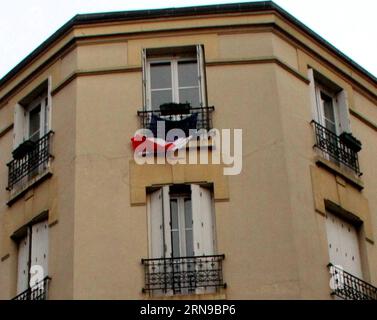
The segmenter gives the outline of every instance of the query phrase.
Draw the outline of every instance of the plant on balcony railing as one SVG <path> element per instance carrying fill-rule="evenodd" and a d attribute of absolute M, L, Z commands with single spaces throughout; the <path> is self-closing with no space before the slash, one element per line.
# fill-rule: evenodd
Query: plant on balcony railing
<path fill-rule="evenodd" d="M 350 300 L 377 300 L 377 288 L 370 284 L 349 273 L 345 271 L 341 268 L 330 263 L 328 267 L 330 271 L 331 279 L 332 295 L 335 295 L 343 299 Z"/>
<path fill-rule="evenodd" d="M 362 143 L 350 133 L 348 132 L 343 132 L 343 133 L 339 135 L 340 140 L 352 150 L 355 152 L 359 152 L 360 151 L 362 147 Z"/>
<path fill-rule="evenodd" d="M 225 255 L 213 255 L 209 256 L 199 256 L 189 257 L 169 258 L 147 259 L 141 259 L 144 266 L 145 276 L 145 285 L 142 292 L 156 292 L 176 294 L 189 293 L 195 293 L 196 289 L 225 288 L 226 286 L 223 280 L 222 269 L 222 265 Z"/>
<path fill-rule="evenodd" d="M 158 110 L 147 110 L 137 111 L 141 121 L 141 127 L 152 131 L 155 137 L 157 136 L 157 124 L 159 121 L 164 122 L 165 129 L 164 136 L 170 129 L 181 129 L 188 137 L 190 129 L 203 129 L 210 130 L 212 127 L 212 120 L 211 115 L 215 107 L 192 107 L 186 103 L 174 104 L 176 103 L 162 104 Z"/>
<path fill-rule="evenodd" d="M 26 177 L 30 177 L 31 175 L 35 173 L 42 168 L 46 167 L 49 160 L 52 156 L 50 152 L 50 142 L 53 131 L 50 131 L 45 135 L 35 142 L 28 140 L 22 143 L 18 148 L 13 151 L 13 160 L 7 164 L 8 168 L 8 185 L 7 190 L 12 190 L 15 185 Z"/>
<path fill-rule="evenodd" d="M 19 294 L 15 297 L 14 296 L 13 300 L 47 300 L 49 280 L 50 282 L 51 278 L 49 277 L 45 277 L 42 281 L 38 282 L 32 287 Z"/>
<path fill-rule="evenodd" d="M 340 135 L 340 137 L 320 124 L 314 121 L 310 122 L 314 125 L 315 136 L 316 142 L 314 146 L 332 158 L 333 160 L 342 164 L 353 170 L 357 175 L 361 176 L 361 174 L 359 166 L 358 153 L 361 149 L 361 142 L 354 137 L 349 133 Z"/>
<path fill-rule="evenodd" d="M 165 115 L 182 114 L 189 114 L 192 107 L 191 107 L 190 103 L 165 103 L 161 105 L 160 106 L 161 115 Z"/>

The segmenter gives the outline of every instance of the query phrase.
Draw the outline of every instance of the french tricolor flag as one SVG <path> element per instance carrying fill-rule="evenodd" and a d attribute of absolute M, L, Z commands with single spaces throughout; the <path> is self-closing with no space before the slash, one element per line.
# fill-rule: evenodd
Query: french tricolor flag
<path fill-rule="evenodd" d="M 148 137 L 144 135 L 137 134 L 131 138 L 132 147 L 135 150 L 139 148 L 141 150 L 138 150 L 141 155 L 165 153 L 168 151 L 173 152 L 185 146 L 193 137 L 193 135 L 185 138 L 179 138 L 172 142 L 168 142 L 163 139 L 159 138 L 152 137 Z"/>

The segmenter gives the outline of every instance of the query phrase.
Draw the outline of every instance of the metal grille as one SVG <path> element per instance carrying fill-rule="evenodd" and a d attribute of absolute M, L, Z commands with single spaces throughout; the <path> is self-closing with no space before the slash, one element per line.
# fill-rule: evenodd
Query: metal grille
<path fill-rule="evenodd" d="M 149 128 L 151 123 L 152 117 L 155 116 L 161 119 L 169 121 L 176 121 L 178 129 L 179 127 L 179 121 L 186 119 L 191 115 L 197 114 L 196 128 L 189 128 L 192 129 L 198 129 L 196 130 L 203 129 L 210 130 L 212 127 L 212 119 L 211 115 L 214 110 L 214 106 L 210 106 L 206 107 L 189 108 L 186 112 L 182 113 L 173 112 L 170 114 L 166 114 L 160 110 L 148 110 L 138 111 L 138 115 L 141 121 L 141 128 Z"/>
<path fill-rule="evenodd" d="M 19 159 L 14 159 L 7 164 L 8 168 L 8 185 L 7 190 L 12 190 L 15 185 L 20 182 L 26 177 L 31 177 L 37 173 L 40 169 L 45 167 L 52 156 L 50 153 L 50 142 L 53 131 L 51 131 L 45 135 L 35 142 L 35 146 Z"/>
<path fill-rule="evenodd" d="M 47 277 L 41 281 L 37 283 L 32 287 L 26 290 L 15 297 L 14 296 L 13 300 L 47 300 L 48 289 L 48 285 L 51 278 Z"/>
<path fill-rule="evenodd" d="M 203 256 L 170 258 L 148 259 L 141 259 L 145 269 L 145 286 L 142 292 L 149 292 L 160 291 L 164 293 L 171 292 L 174 294 L 183 293 L 193 293 L 198 288 L 225 288 L 226 286 L 223 280 L 222 269 L 222 265 L 225 255 L 214 255 L 210 256 Z"/>
<path fill-rule="evenodd" d="M 357 152 L 356 152 L 349 147 L 341 140 L 339 136 L 334 133 L 318 123 L 314 121 L 310 122 L 315 125 L 314 126 L 316 142 L 314 146 L 330 156 L 334 161 L 339 162 L 351 169 L 360 176 L 361 174 L 359 166 L 358 156 Z"/>
<path fill-rule="evenodd" d="M 328 267 L 330 270 L 332 285 L 332 295 L 335 295 L 343 299 L 350 300 L 377 300 L 377 288 L 370 284 L 343 270 L 343 269 L 330 263 Z"/>

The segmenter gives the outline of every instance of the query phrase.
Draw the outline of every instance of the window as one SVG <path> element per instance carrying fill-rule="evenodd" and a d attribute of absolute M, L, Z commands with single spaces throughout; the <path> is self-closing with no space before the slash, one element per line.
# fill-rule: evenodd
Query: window
<path fill-rule="evenodd" d="M 183 58 L 173 57 L 166 60 L 148 61 L 149 77 L 149 81 L 150 87 L 148 100 L 150 108 L 154 110 L 159 109 L 160 105 L 171 102 L 176 103 L 190 103 L 191 106 L 198 107 L 201 105 L 200 98 L 199 83 L 199 78 L 197 61 L 189 58 Z"/>
<path fill-rule="evenodd" d="M 40 299 L 42 293 L 43 295 L 45 291 L 43 287 L 41 291 L 41 285 L 43 285 L 43 281 L 48 275 L 48 224 L 46 220 L 39 222 L 32 225 L 22 228 L 22 235 L 18 235 L 18 267 L 17 288 L 17 292 L 20 297 L 26 296 L 22 293 L 29 291 L 28 298 L 35 299 Z"/>
<path fill-rule="evenodd" d="M 316 87 L 316 97 L 319 123 L 332 132 L 336 134 L 340 134 L 339 111 L 336 96 L 323 88 L 322 86 L 318 85 Z"/>
<path fill-rule="evenodd" d="M 330 286 L 332 290 L 331 294 L 337 299 L 366 300 L 377 300 L 377 288 L 363 280 L 362 264 L 359 243 L 359 227 L 363 222 L 351 213 L 344 210 L 340 207 L 328 200 L 324 200 L 326 208 L 334 207 L 336 211 L 326 211 L 326 227 L 328 247 L 329 257 Z"/>
<path fill-rule="evenodd" d="M 166 139 L 166 134 L 172 129 L 180 129 L 179 135 L 182 135 L 182 130 L 186 136 L 190 135 L 190 129 L 211 129 L 211 114 L 215 107 L 207 107 L 205 84 L 205 75 L 203 47 L 198 45 L 180 47 L 143 49 L 143 111 L 138 111 L 142 124 L 142 128 L 150 129 L 156 138 L 158 124 L 165 125 L 165 133 L 162 128 L 160 131 L 165 136 L 159 138 Z M 173 140 L 178 137 L 168 137 Z"/>
<path fill-rule="evenodd" d="M 194 256 L 193 235 L 193 226 L 192 213 L 191 198 L 189 194 L 187 195 L 176 195 L 170 197 L 171 227 L 172 257 Z"/>
<path fill-rule="evenodd" d="M 309 69 L 309 73 L 308 76 L 310 80 L 310 86 L 313 109 L 313 119 L 318 123 L 335 134 L 339 135 L 343 132 L 350 132 L 350 128 L 348 106 L 347 92 L 342 88 L 313 69 Z"/>
<path fill-rule="evenodd" d="M 326 228 L 330 263 L 341 266 L 344 270 L 352 274 L 357 277 L 362 279 L 362 271 L 357 228 L 347 221 L 327 211 L 326 224 Z"/>
<path fill-rule="evenodd" d="M 15 109 L 14 143 L 14 150 L 23 142 L 29 140 L 36 142 L 50 131 L 51 129 L 50 121 L 51 113 L 50 81 L 46 80 L 29 94 L 19 101 Z"/>
<path fill-rule="evenodd" d="M 143 259 L 145 270 L 146 282 L 144 290 L 156 294 L 185 294 L 207 292 L 213 292 L 216 288 L 223 287 L 221 260 L 225 257 L 216 254 L 214 212 L 212 193 L 210 189 L 196 184 L 180 185 L 164 186 L 148 194 L 149 259 Z"/>
<path fill-rule="evenodd" d="M 143 51 L 144 63 L 144 77 L 145 86 L 144 91 L 146 109 L 151 110 L 159 110 L 161 105 L 169 103 L 189 103 L 191 107 L 196 108 L 205 106 L 204 78 L 203 57 L 203 50 L 201 45 L 194 46 L 171 48 L 147 49 Z"/>
<path fill-rule="evenodd" d="M 39 140 L 43 136 L 47 133 L 48 128 L 47 119 L 47 107 L 48 103 L 47 100 L 47 96 L 41 96 L 32 102 L 25 110 L 25 140 L 30 140 L 35 142 Z"/>
<path fill-rule="evenodd" d="M 213 255 L 215 251 L 213 202 L 211 192 L 209 189 L 194 184 L 192 185 L 184 185 L 166 186 L 156 191 L 152 192 L 149 196 L 149 210 L 151 233 L 150 254 L 151 258 L 196 256 L 205 255 Z"/>
<path fill-rule="evenodd" d="M 311 97 L 312 99 L 313 121 L 316 141 L 315 146 L 322 156 L 326 159 L 335 163 L 340 167 L 346 170 L 350 169 L 359 176 L 361 175 L 359 166 L 358 153 L 361 149 L 361 142 L 351 134 L 350 127 L 348 110 L 347 95 L 346 91 L 341 88 L 337 85 L 314 70 L 310 69 L 309 72 Z"/>
<path fill-rule="evenodd" d="M 9 169 L 8 180 L 8 185 L 7 189 L 15 193 L 27 187 L 32 179 L 45 172 L 48 166 L 51 157 L 50 150 L 50 137 L 52 133 L 50 124 L 51 110 L 51 98 L 49 93 L 50 81 L 45 81 L 16 105 L 14 119 L 14 149 L 12 153 L 13 160 L 7 164 Z"/>

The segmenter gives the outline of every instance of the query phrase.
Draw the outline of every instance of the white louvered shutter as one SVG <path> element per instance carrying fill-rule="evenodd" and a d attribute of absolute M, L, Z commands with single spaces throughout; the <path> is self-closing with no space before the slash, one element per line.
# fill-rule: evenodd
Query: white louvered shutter
<path fill-rule="evenodd" d="M 49 245 L 48 238 L 48 224 L 47 220 L 36 224 L 32 225 L 32 235 L 31 258 L 31 267 L 36 266 L 41 266 L 43 271 L 43 275 L 39 275 L 42 279 L 48 275 L 48 243 Z"/>
<path fill-rule="evenodd" d="M 211 191 L 198 185 L 192 184 L 191 187 L 192 204 L 193 218 L 193 226 L 194 248 L 195 256 L 210 255 L 214 255 L 214 226 L 212 204 Z"/>
<path fill-rule="evenodd" d="M 25 113 L 26 115 L 25 110 L 20 104 L 16 104 L 14 110 L 14 117 L 13 138 L 13 149 L 15 149 L 24 141 L 25 133 Z"/>
<path fill-rule="evenodd" d="M 163 205 L 162 188 L 158 190 L 153 192 L 149 196 L 150 201 L 149 202 L 149 208 L 150 230 L 150 258 L 160 258 L 164 257 L 164 243 L 163 239 L 164 237 L 163 214 Z"/>
<path fill-rule="evenodd" d="M 200 99 L 200 103 L 201 107 L 207 106 L 206 105 L 207 98 L 206 95 L 205 74 L 205 68 L 204 53 L 203 46 L 201 45 L 196 45 L 197 60 L 198 72 L 199 81 Z"/>
<path fill-rule="evenodd" d="M 28 264 L 29 262 L 29 231 L 26 236 L 21 240 L 20 241 L 18 247 L 18 269 L 17 288 L 17 292 L 18 294 L 28 289 L 29 283 L 28 285 L 29 278 L 29 274 L 28 276 L 29 270 Z"/>

